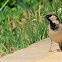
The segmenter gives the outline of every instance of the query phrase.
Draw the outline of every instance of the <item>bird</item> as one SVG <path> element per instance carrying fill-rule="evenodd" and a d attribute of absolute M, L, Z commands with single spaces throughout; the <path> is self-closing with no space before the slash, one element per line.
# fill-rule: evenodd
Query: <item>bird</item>
<path fill-rule="evenodd" d="M 48 34 L 51 41 L 51 44 L 49 52 L 52 52 L 52 48 L 51 50 L 52 45 L 52 41 L 56 42 L 57 44 L 58 42 L 59 48 L 58 50 L 59 52 L 62 51 L 62 25 L 59 18 L 56 13 L 50 13 L 46 15 L 45 14 L 45 18 L 49 21 L 48 30 Z"/>

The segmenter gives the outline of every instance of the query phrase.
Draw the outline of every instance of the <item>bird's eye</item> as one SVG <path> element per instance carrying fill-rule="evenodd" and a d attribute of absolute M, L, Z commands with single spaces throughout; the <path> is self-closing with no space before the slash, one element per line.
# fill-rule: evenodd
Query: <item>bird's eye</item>
<path fill-rule="evenodd" d="M 45 18 L 49 19 L 49 17 L 53 16 L 51 15 L 46 15 Z"/>
<path fill-rule="evenodd" d="M 48 15 L 48 17 L 51 17 L 53 15 Z"/>

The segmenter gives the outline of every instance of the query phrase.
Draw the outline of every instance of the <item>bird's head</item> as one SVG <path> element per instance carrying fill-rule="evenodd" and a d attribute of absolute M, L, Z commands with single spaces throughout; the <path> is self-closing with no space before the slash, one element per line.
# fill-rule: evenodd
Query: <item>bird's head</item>
<path fill-rule="evenodd" d="M 53 23 L 60 24 L 60 21 L 57 15 L 53 13 L 49 13 L 51 14 L 47 14 L 45 17 L 48 21 Z"/>

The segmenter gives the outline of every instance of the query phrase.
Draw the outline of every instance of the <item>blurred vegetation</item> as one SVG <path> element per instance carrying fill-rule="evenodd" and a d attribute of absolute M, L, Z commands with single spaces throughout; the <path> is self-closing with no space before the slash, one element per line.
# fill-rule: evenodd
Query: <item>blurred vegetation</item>
<path fill-rule="evenodd" d="M 0 56 L 2 56 L 6 54 L 11 53 L 17 50 L 28 47 L 30 45 L 33 43 L 35 43 L 35 42 L 48 37 L 47 29 L 48 23 L 49 25 L 48 21 L 43 18 L 43 16 L 47 14 L 48 13 L 54 12 L 55 13 L 59 16 L 61 23 L 62 21 L 61 22 L 62 18 L 62 13 L 61 15 L 62 11 L 62 0 L 0 0 Z"/>

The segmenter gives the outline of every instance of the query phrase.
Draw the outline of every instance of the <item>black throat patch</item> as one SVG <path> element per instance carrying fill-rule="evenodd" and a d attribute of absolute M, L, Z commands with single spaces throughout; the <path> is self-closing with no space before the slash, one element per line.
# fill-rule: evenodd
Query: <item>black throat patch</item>
<path fill-rule="evenodd" d="M 51 21 L 50 24 L 50 28 L 53 30 L 57 31 L 59 29 L 59 25 L 54 23 Z"/>

